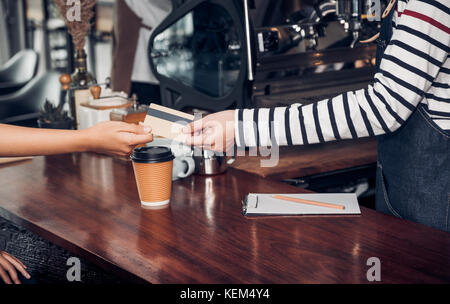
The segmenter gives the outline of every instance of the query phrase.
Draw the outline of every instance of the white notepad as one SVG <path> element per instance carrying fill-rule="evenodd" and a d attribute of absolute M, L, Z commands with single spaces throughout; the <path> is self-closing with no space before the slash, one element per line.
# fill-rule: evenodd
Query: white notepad
<path fill-rule="evenodd" d="M 242 213 L 247 216 L 266 215 L 336 215 L 361 214 L 356 194 L 352 193 L 348 194 L 348 193 L 305 194 L 264 194 L 250 193 L 244 198 L 243 202 Z M 345 206 L 344 210 L 333 208 L 310 205 L 302 203 L 287 201 L 273 198 L 274 195 L 279 195 L 319 202 L 336 204 Z"/>

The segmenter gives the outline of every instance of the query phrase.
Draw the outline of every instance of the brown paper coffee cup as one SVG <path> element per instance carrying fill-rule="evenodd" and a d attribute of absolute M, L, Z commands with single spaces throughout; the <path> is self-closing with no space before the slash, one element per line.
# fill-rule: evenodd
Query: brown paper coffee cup
<path fill-rule="evenodd" d="M 165 147 L 143 147 L 134 149 L 131 158 L 133 162 L 133 166 L 139 195 L 142 205 L 146 207 L 153 207 L 165 205 L 169 203 L 171 194 L 172 179 L 173 155 L 169 148 Z"/>

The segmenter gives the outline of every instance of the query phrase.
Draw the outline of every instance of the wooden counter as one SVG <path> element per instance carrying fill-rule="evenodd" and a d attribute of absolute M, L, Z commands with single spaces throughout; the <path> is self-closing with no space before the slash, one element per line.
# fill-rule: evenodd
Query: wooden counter
<path fill-rule="evenodd" d="M 339 170 L 352 168 L 376 163 L 377 159 L 377 142 L 376 138 L 362 138 L 362 139 L 333 142 L 304 146 L 280 147 L 279 163 L 273 167 L 261 167 L 260 163 L 262 159 L 268 159 L 268 157 L 255 156 L 253 157 L 238 157 L 232 167 L 263 177 L 278 180 L 301 177 Z"/>
<path fill-rule="evenodd" d="M 31 230 L 49 240 L 107 269 L 125 276 L 138 277 L 153 283 L 366 283 L 367 258 L 378 257 L 381 261 L 381 282 L 391 283 L 450 282 L 450 234 L 363 208 L 361 216 L 297 217 L 269 217 L 247 218 L 241 215 L 241 199 L 247 192 L 300 192 L 304 190 L 233 169 L 224 174 L 212 177 L 197 176 L 174 182 L 172 202 L 168 208 L 157 210 L 144 210 L 140 205 L 131 163 L 93 154 L 72 154 L 50 157 L 37 157 L 29 161 L 0 166 L 0 215 Z"/>

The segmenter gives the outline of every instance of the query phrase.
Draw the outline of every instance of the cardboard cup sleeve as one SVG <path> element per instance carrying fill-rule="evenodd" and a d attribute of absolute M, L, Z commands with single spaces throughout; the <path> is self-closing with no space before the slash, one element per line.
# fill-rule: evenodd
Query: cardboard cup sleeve
<path fill-rule="evenodd" d="M 171 194 L 173 160 L 161 163 L 133 163 L 137 186 L 141 202 L 144 206 L 155 206 L 169 203 Z"/>
<path fill-rule="evenodd" d="M 137 187 L 142 206 L 151 207 L 155 207 L 165 205 L 169 203 L 171 195 L 172 183 L 172 175 L 173 161 L 174 157 L 169 148 L 161 147 L 141 147 L 134 150 L 131 157 L 133 164 Z"/>

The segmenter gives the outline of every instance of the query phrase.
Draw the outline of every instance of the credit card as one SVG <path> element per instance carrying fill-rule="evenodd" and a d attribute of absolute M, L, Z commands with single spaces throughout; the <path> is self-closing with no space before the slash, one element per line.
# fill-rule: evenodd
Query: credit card
<path fill-rule="evenodd" d="M 144 125 L 152 128 L 152 133 L 155 135 L 160 136 L 165 138 L 174 139 L 182 134 L 181 129 L 186 125 L 194 120 L 194 115 L 187 114 L 183 112 L 159 105 L 155 104 L 150 104 L 144 123 Z"/>

